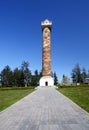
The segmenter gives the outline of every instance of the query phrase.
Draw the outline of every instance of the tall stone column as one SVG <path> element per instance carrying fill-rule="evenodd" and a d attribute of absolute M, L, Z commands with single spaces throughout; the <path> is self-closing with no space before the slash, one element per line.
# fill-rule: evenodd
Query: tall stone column
<path fill-rule="evenodd" d="M 52 22 L 50 22 L 50 21 L 46 19 L 46 20 L 41 23 L 43 37 L 43 41 L 42 54 L 42 78 L 40 80 L 40 86 L 53 86 L 54 85 L 54 81 L 52 77 L 51 76 L 51 34 Z"/>
<path fill-rule="evenodd" d="M 50 41 L 51 43 L 50 38 L 51 27 L 51 23 L 49 23 L 49 21 L 46 20 L 43 24 L 42 22 L 42 26 L 43 38 L 43 44 L 42 57 L 42 76 L 51 76 L 51 50 Z"/>

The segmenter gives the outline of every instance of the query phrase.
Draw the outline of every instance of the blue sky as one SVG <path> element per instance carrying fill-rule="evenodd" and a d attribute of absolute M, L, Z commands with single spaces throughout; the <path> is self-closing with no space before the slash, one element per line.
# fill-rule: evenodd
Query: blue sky
<path fill-rule="evenodd" d="M 7 65 L 8 65 L 13 69 L 16 67 L 20 67 L 22 61 L 28 61 L 30 64 L 30 68 L 33 73 L 37 68 L 40 72 L 41 68 L 42 52 L 42 36 L 41 25 L 41 21 L 45 21 L 43 20 L 48 19 L 53 22 L 51 37 L 52 59 L 52 71 L 56 71 L 60 82 L 63 74 L 64 74 L 70 77 L 71 73 L 72 70 L 77 63 L 82 67 L 80 68 L 85 67 L 88 71 L 89 67 L 89 59 L 88 61 L 89 55 L 89 0 L 36 0 L 0 0 L 0 71 Z"/>

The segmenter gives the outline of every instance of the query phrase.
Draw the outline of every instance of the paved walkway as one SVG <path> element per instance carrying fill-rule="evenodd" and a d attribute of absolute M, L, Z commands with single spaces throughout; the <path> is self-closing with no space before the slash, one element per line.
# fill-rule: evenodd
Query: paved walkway
<path fill-rule="evenodd" d="M 24 98 L 7 109 L 1 112 L 0 115 L 0 130 L 89 130 L 89 113 L 86 112 L 79 107 L 71 101 L 56 90 L 52 88 L 41 88 L 43 89 L 39 89 Z"/>

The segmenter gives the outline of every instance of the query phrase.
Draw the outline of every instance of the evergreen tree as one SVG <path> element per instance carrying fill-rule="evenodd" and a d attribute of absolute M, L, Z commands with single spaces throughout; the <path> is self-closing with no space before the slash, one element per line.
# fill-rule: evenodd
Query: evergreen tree
<path fill-rule="evenodd" d="M 73 84 L 74 83 L 78 82 L 77 81 L 76 71 L 75 68 L 72 70 L 71 76 Z"/>
<path fill-rule="evenodd" d="M 87 73 L 85 68 L 83 68 L 82 72 L 81 76 L 82 74 L 82 76 L 83 84 L 84 82 L 87 77 Z"/>
<path fill-rule="evenodd" d="M 13 74 L 9 66 L 8 65 L 6 66 L 5 67 L 1 72 L 1 82 L 2 86 L 9 87 L 13 86 Z"/>
<path fill-rule="evenodd" d="M 72 75 L 71 73 L 72 77 L 73 84 L 74 83 L 82 83 L 83 81 L 81 73 L 81 70 L 79 64 L 77 64 L 72 71 Z"/>
<path fill-rule="evenodd" d="M 38 70 L 35 70 L 34 75 L 32 75 L 31 84 L 31 85 L 36 87 L 37 85 L 38 87 L 40 77 L 40 73 L 39 75 Z"/>
<path fill-rule="evenodd" d="M 54 79 L 54 85 L 57 85 L 58 83 L 58 78 L 56 74 L 56 73 L 55 71 L 53 75 Z"/>
<path fill-rule="evenodd" d="M 24 75 L 21 69 L 15 68 L 13 72 L 13 86 L 19 87 L 20 86 L 24 86 Z"/>
<path fill-rule="evenodd" d="M 38 70 L 35 70 L 34 74 L 35 74 L 36 83 L 38 86 L 40 77 Z"/>

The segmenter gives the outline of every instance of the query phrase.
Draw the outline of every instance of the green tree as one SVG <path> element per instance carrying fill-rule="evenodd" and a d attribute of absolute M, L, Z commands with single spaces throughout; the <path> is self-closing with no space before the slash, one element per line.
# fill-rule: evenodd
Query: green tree
<path fill-rule="evenodd" d="M 58 78 L 56 73 L 55 71 L 53 75 L 54 81 L 54 85 L 57 85 L 58 83 Z"/>
<path fill-rule="evenodd" d="M 39 70 L 35 70 L 34 75 L 32 75 L 31 84 L 33 86 L 38 86 L 40 77 L 40 75 L 38 71 Z"/>
<path fill-rule="evenodd" d="M 2 86 L 9 87 L 13 86 L 13 74 L 9 66 L 8 65 L 6 66 L 5 67 L 1 72 L 1 82 Z"/>
<path fill-rule="evenodd" d="M 76 71 L 75 68 L 72 70 L 71 76 L 73 84 L 74 83 L 78 82 L 77 81 Z"/>
<path fill-rule="evenodd" d="M 87 77 L 87 73 L 85 68 L 82 69 L 82 74 L 81 74 L 82 76 L 83 84 L 84 82 Z"/>
<path fill-rule="evenodd" d="M 72 75 L 71 73 L 72 77 L 73 84 L 74 83 L 82 83 L 83 81 L 81 71 L 79 64 L 77 64 L 72 71 Z"/>
<path fill-rule="evenodd" d="M 38 71 L 39 70 L 35 70 L 34 75 L 35 73 L 36 85 L 40 84 L 39 83 L 40 75 Z"/>
<path fill-rule="evenodd" d="M 31 71 L 29 69 L 29 63 L 24 61 L 21 66 L 21 69 L 24 75 L 24 81 L 25 87 L 29 86 L 31 81 Z"/>
<path fill-rule="evenodd" d="M 21 69 L 15 68 L 13 72 L 13 86 L 19 86 L 17 87 L 21 86 L 24 86 L 24 75 Z"/>

